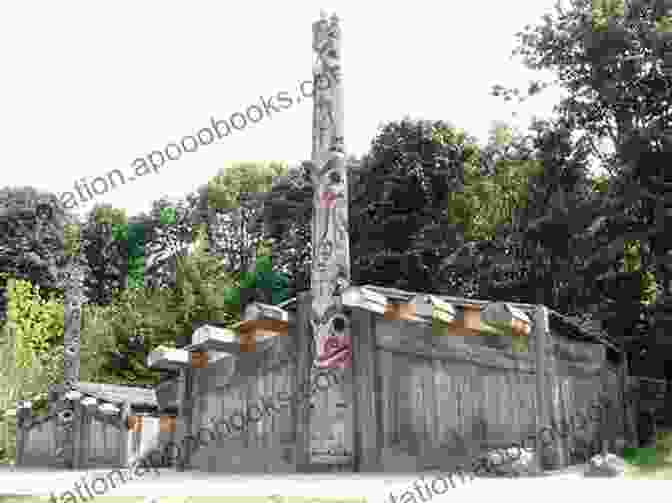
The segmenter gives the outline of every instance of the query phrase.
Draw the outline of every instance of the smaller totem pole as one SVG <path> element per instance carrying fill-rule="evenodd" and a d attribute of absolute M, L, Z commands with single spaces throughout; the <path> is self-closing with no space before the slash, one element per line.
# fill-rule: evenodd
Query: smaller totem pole
<path fill-rule="evenodd" d="M 81 307 L 84 300 L 83 290 L 84 282 L 84 265 L 82 260 L 79 239 L 79 227 L 75 225 L 66 225 L 65 253 L 66 262 L 63 268 L 57 271 L 58 280 L 64 291 L 64 383 L 63 392 L 57 404 L 58 411 L 57 432 L 57 455 L 68 468 L 76 468 L 75 435 L 74 426 L 76 414 L 76 401 L 79 396 L 78 388 L 80 373 L 80 353 Z"/>

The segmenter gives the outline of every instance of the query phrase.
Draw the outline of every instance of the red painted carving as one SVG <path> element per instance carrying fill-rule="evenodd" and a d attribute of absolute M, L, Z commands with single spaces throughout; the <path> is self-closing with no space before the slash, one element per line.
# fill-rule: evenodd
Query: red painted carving
<path fill-rule="evenodd" d="M 351 368 L 352 360 L 352 353 L 351 340 L 348 335 L 333 335 L 331 334 L 321 338 L 320 343 L 320 349 L 318 359 L 318 365 L 322 368 L 338 368 L 342 369 Z"/>

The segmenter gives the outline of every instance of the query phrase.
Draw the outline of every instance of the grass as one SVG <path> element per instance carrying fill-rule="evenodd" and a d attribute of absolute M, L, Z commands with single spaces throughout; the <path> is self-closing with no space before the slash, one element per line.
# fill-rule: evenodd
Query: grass
<path fill-rule="evenodd" d="M 635 449 L 627 449 L 624 453 L 624 458 L 627 464 L 625 474 L 626 478 L 637 480 L 672 480 L 672 431 L 662 431 L 657 433 L 656 443 L 655 447 Z"/>

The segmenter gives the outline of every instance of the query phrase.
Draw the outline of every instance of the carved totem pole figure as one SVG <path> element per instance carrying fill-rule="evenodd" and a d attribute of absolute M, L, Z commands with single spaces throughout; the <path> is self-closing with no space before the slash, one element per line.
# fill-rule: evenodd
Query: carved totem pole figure
<path fill-rule="evenodd" d="M 312 158 L 308 164 L 314 190 L 312 224 L 312 237 L 313 255 L 311 278 L 312 303 L 311 322 L 315 355 L 311 376 L 314 383 L 320 382 L 327 368 L 338 368 L 342 374 L 339 384 L 316 395 L 313 400 L 310 424 L 311 437 L 310 462 L 334 465 L 351 463 L 353 450 L 352 384 L 350 322 L 343 309 L 339 294 L 350 284 L 350 263 L 348 221 L 348 180 L 344 148 L 342 83 L 341 78 L 341 35 L 338 18 L 333 14 L 328 20 L 323 12 L 321 20 L 313 24 L 313 48 L 316 58 L 313 69 L 314 104 Z"/>
<path fill-rule="evenodd" d="M 75 443 L 73 425 L 75 417 L 74 403 L 65 396 L 78 388 L 80 375 L 80 358 L 81 306 L 83 302 L 84 271 L 79 250 L 68 257 L 68 262 L 64 269 L 59 272 L 59 280 L 65 292 L 64 299 L 64 394 L 59 401 L 58 426 L 57 436 L 58 440 L 57 451 L 58 455 L 64 462 L 66 466 L 73 467 L 75 456 Z"/>
<path fill-rule="evenodd" d="M 313 68 L 314 100 L 312 160 L 310 168 L 314 190 L 312 232 L 313 258 L 311 285 L 313 300 L 311 323 L 315 340 L 316 356 L 316 368 L 334 367 L 349 368 L 351 358 L 349 321 L 343 314 L 338 295 L 350 283 L 350 268 L 348 222 L 348 189 L 344 147 L 343 120 L 343 100 L 340 61 L 341 55 L 341 34 L 338 19 L 334 13 L 328 20 L 323 12 L 321 20 L 313 24 L 313 49 L 317 57 Z"/>
<path fill-rule="evenodd" d="M 76 390 L 79 384 L 80 360 L 81 306 L 83 302 L 84 272 L 81 251 L 76 241 L 69 241 L 69 238 L 79 239 L 77 226 L 66 224 L 61 245 L 64 251 L 63 261 L 52 257 L 43 263 L 55 279 L 56 286 L 64 292 L 64 340 L 63 344 L 64 384 L 58 395 L 58 399 L 52 403 L 52 408 L 57 414 L 56 443 L 56 456 L 68 467 L 72 468 L 76 459 L 73 424 L 75 420 L 75 406 L 72 395 L 67 393 Z M 38 203 L 35 214 L 34 239 L 37 244 L 42 242 L 45 228 L 50 227 L 57 237 L 60 233 L 54 207 L 49 201 Z"/>

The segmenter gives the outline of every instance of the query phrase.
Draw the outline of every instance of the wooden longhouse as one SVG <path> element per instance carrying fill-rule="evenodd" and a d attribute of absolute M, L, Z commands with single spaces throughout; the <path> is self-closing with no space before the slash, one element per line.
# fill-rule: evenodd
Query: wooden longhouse
<path fill-rule="evenodd" d="M 258 334 L 253 352 L 245 344 L 245 337 L 207 323 L 195 331 L 190 345 L 168 352 L 152 352 L 147 359 L 150 367 L 178 373 L 180 377 L 160 383 L 156 390 L 79 382 L 79 417 L 75 417 L 80 449 L 78 467 L 129 466 L 140 456 L 171 441 L 182 447 L 174 468 L 227 473 L 294 473 L 324 471 L 405 472 L 465 465 L 485 449 L 520 442 L 546 425 L 569 423 L 579 410 L 585 415 L 599 397 L 609 397 L 619 412 L 586 429 L 587 440 L 606 440 L 611 451 L 617 438 L 630 438 L 634 412 L 623 402 L 626 374 L 617 352 L 602 336 L 587 332 L 567 317 L 543 307 L 513 303 L 508 305 L 525 314 L 530 322 L 528 351 L 513 351 L 514 336 L 479 330 L 487 309 L 503 304 L 442 296 L 433 297 L 454 308 L 454 320 L 442 335 L 437 334 L 429 316 L 418 306 L 414 315 L 402 314 L 406 307 L 428 296 L 394 289 L 366 286 L 356 290 L 365 292 L 349 309 L 353 336 L 352 359 L 353 382 L 332 380 L 329 388 L 321 388 L 307 399 L 289 399 L 308 395 L 299 391 L 311 378 L 310 329 L 306 322 L 311 300 L 307 292 L 266 313 L 258 309 L 257 317 L 266 319 L 266 327 L 285 320 L 288 332 Z M 55 450 L 53 422 L 58 421 L 58 411 L 45 418 L 32 418 L 20 409 L 17 448 L 17 465 L 60 466 Z M 237 411 L 246 414 L 259 403 L 275 403 L 279 410 L 249 424 L 243 433 L 213 424 L 222 418 L 232 424 Z M 560 442 L 556 464 L 569 464 L 572 444 Z M 214 440 L 201 429 L 202 445 L 181 441 L 187 434 L 198 436 L 200 427 L 219 432 Z M 171 465 L 168 455 L 161 464 Z"/>
<path fill-rule="evenodd" d="M 176 436 L 197 435 L 200 427 L 227 433 L 221 439 L 196 447 L 183 458 L 180 468 L 217 472 L 304 472 L 309 471 L 404 472 L 464 465 L 484 449 L 511 444 L 536 433 L 542 426 L 570 422 L 578 410 L 585 415 L 598 398 L 609 397 L 616 412 L 589 426 L 586 440 L 604 440 L 612 451 L 617 438 L 629 438 L 632 426 L 632 412 L 623 404 L 625 370 L 615 349 L 603 338 L 585 331 L 569 318 L 541 306 L 508 304 L 531 320 L 528 351 L 513 351 L 513 335 L 497 335 L 479 326 L 488 311 L 503 304 L 438 296 L 434 297 L 454 307 L 455 319 L 442 336 L 433 331 L 431 317 L 398 315 L 405 307 L 424 295 L 367 285 L 363 290 L 381 304 L 360 297 L 360 305 L 351 306 L 353 386 L 343 382 L 312 395 L 310 399 L 292 401 L 278 413 L 249 424 L 248 431 L 228 435 L 229 429 L 214 427 L 212 419 L 228 419 L 265 400 L 299 396 L 302 383 L 310 382 L 310 338 L 306 318 L 311 295 L 306 293 L 283 304 L 289 329 L 285 336 L 260 335 L 254 353 L 241 348 L 242 338 L 215 327 L 197 330 L 190 346 L 172 353 L 150 356 L 155 367 L 187 361 L 200 363 L 184 363 L 172 397 L 180 403 Z M 558 442 L 556 464 L 570 463 L 571 443 Z M 184 351 L 199 354 L 216 351 L 207 358 L 185 358 Z"/>

